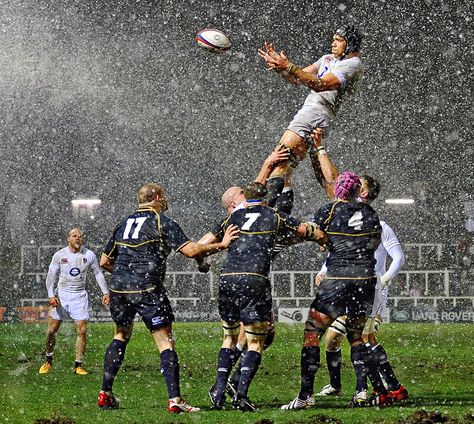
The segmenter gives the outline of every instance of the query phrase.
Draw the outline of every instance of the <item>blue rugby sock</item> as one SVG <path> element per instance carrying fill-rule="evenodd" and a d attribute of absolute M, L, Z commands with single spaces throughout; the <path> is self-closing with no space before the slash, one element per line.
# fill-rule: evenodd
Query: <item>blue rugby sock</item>
<path fill-rule="evenodd" d="M 234 365 L 234 350 L 226 348 L 221 348 L 218 355 L 217 373 L 216 384 L 216 402 L 223 402 L 225 398 L 225 391 L 228 379 L 233 365 Z"/>
<path fill-rule="evenodd" d="M 330 383 L 333 388 L 337 389 L 341 389 L 341 373 L 342 355 L 340 347 L 337 351 L 326 351 L 326 360 L 330 378 Z"/>

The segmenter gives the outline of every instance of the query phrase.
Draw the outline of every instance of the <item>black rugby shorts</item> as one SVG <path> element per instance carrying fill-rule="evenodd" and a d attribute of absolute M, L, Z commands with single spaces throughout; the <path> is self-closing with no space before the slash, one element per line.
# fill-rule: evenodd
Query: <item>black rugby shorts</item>
<path fill-rule="evenodd" d="M 228 323 L 235 323 L 241 321 L 244 325 L 257 322 L 271 321 L 272 311 L 272 303 L 271 286 L 270 281 L 263 277 L 252 275 L 239 274 L 241 275 L 223 276 L 219 281 L 218 307 L 220 318 Z"/>
<path fill-rule="evenodd" d="M 317 292 L 316 297 L 312 303 L 311 308 L 335 319 L 339 316 L 344 315 L 354 318 L 369 316 L 373 303 L 377 278 L 359 279 L 331 279 L 330 277 L 322 280 Z"/>
<path fill-rule="evenodd" d="M 165 292 L 155 291 L 129 294 L 110 292 L 110 310 L 113 321 L 120 326 L 128 326 L 132 324 L 136 315 L 139 314 L 149 331 L 157 329 L 172 323 L 175 319 L 172 310 L 170 302 Z"/>

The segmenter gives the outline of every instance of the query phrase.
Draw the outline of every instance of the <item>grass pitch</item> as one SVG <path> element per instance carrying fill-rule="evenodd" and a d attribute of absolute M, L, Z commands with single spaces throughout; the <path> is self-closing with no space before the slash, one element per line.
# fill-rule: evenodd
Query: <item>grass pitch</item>
<path fill-rule="evenodd" d="M 166 411 L 167 396 L 165 382 L 159 371 L 159 355 L 147 330 L 141 323 L 136 325 L 133 337 L 127 349 L 124 364 L 116 379 L 114 391 L 121 400 L 121 409 L 112 411 L 100 411 L 96 405 L 97 394 L 101 384 L 102 363 L 105 350 L 113 335 L 113 324 L 90 324 L 88 348 L 83 366 L 92 372 L 86 376 L 77 376 L 72 373 L 74 357 L 75 332 L 73 323 L 65 323 L 58 334 L 54 366 L 48 375 L 39 375 L 38 370 L 42 362 L 46 325 L 0 324 L 0 421 L 11 423 L 258 423 L 375 423 L 422 422 L 414 419 L 413 414 L 423 409 L 429 412 L 436 411 L 453 423 L 474 422 L 474 365 L 473 354 L 474 324 L 384 324 L 380 338 L 402 383 L 408 388 L 411 398 L 409 402 L 381 409 L 375 408 L 351 409 L 346 406 L 353 392 L 354 376 L 347 343 L 343 347 L 343 396 L 319 399 L 315 408 L 302 411 L 282 411 L 278 408 L 295 397 L 299 388 L 299 363 L 303 325 L 277 324 L 277 335 L 273 344 L 264 354 L 261 367 L 250 389 L 249 396 L 260 410 L 254 413 L 244 413 L 230 409 L 223 411 L 211 411 L 207 392 L 214 379 L 217 355 L 221 341 L 221 329 L 217 323 L 176 323 L 174 329 L 181 368 L 181 387 L 183 395 L 191 404 L 203 408 L 198 414 L 175 416 Z M 323 349 L 321 369 L 316 377 L 315 392 L 328 382 Z"/>

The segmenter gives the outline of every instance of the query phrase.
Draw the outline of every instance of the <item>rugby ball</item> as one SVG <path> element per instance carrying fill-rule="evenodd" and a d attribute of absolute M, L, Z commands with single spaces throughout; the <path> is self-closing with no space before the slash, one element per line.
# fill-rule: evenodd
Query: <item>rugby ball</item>
<path fill-rule="evenodd" d="M 228 37 L 221 31 L 217 29 L 207 28 L 202 30 L 197 33 L 195 38 L 199 46 L 204 48 L 213 52 L 222 52 L 226 51 L 231 48 L 231 43 Z"/>

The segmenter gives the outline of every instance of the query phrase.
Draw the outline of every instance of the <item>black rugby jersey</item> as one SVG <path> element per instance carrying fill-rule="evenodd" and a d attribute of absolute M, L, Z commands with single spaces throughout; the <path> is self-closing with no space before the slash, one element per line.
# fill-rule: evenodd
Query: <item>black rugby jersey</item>
<path fill-rule="evenodd" d="M 381 226 L 378 216 L 371 206 L 361 202 L 348 202 L 336 201 L 320 208 L 313 217 L 312 221 L 319 225 L 321 229 L 327 233 L 329 255 L 326 262 L 328 276 L 343 277 L 368 277 L 375 276 L 375 251 L 380 242 Z"/>
<path fill-rule="evenodd" d="M 228 248 L 228 254 L 221 271 L 221 275 L 230 274 L 258 274 L 266 277 L 269 273 L 273 250 L 276 240 L 280 240 L 294 235 L 300 223 L 298 220 L 283 213 L 278 213 L 268 206 L 259 203 L 245 208 L 237 208 L 214 228 L 213 233 L 220 241 L 229 225 L 235 225 L 239 227 L 239 238 L 233 241 Z"/>
<path fill-rule="evenodd" d="M 164 279 L 166 270 L 166 260 L 172 250 L 178 251 L 190 241 L 181 228 L 176 222 L 151 208 L 143 208 L 136 211 L 117 225 L 112 236 L 104 248 L 104 254 L 115 262 L 109 289 L 116 292 L 131 292 L 151 290 L 155 287 L 160 287 Z"/>

